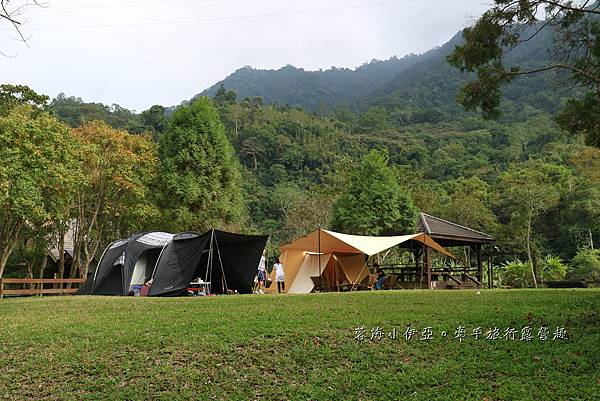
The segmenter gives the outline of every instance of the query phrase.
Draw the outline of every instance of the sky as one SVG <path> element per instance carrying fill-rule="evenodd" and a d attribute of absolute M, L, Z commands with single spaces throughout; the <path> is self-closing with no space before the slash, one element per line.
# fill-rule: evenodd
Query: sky
<path fill-rule="evenodd" d="M 6 55 L 0 57 L 0 83 L 24 84 L 53 98 L 62 92 L 69 96 L 81 97 L 85 101 L 119 105 L 139 112 L 155 104 L 167 106 L 176 105 L 223 79 L 239 68 L 246 66 L 264 69 L 276 69 L 289 64 L 309 70 L 327 69 L 333 66 L 353 68 L 371 60 L 424 52 L 447 41 L 459 30 L 469 25 L 490 6 L 488 0 L 118 0 L 51 0 L 38 7 L 30 6 L 17 18 L 23 22 L 21 29 L 27 40 L 26 44 L 18 40 L 18 34 L 5 21 L 0 21 L 0 51 Z M 27 1 L 13 0 L 13 6 L 21 5 Z"/>

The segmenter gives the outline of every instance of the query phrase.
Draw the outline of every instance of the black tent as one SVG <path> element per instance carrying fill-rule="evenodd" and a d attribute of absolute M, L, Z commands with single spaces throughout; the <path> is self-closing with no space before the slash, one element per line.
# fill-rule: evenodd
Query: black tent
<path fill-rule="evenodd" d="M 143 234 L 137 234 L 125 240 L 116 241 L 108 246 L 101 257 L 96 271 L 84 284 L 77 293 L 83 295 L 128 295 L 133 285 L 141 285 L 150 278 L 161 252 L 174 236 L 172 234 L 161 232 L 152 232 Z"/>
<path fill-rule="evenodd" d="M 225 293 L 229 290 L 235 290 L 241 293 L 251 293 L 254 279 L 261 256 L 269 236 L 259 236 L 235 234 L 216 230 L 212 230 L 204 234 L 186 233 L 176 235 L 170 243 L 166 246 L 157 263 L 153 277 L 153 281 L 148 296 L 177 296 L 185 294 L 188 286 L 192 279 L 199 278 L 211 283 L 212 293 Z"/>

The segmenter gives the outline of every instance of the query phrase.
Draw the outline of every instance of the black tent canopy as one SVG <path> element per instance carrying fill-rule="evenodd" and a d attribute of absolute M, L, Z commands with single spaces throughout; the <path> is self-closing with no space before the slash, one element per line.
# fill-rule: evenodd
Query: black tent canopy
<path fill-rule="evenodd" d="M 261 256 L 268 240 L 268 236 L 256 236 L 235 234 L 216 230 L 213 230 L 213 260 L 218 260 L 221 268 L 217 268 L 213 261 L 211 278 L 213 285 L 213 292 L 222 293 L 229 289 L 237 290 L 240 293 L 251 293 Z"/>
<path fill-rule="evenodd" d="M 251 293 L 253 282 L 262 253 L 269 236 L 258 236 L 237 234 L 216 230 L 212 230 L 204 234 L 186 233 L 177 235 L 165 249 L 157 264 L 148 296 L 176 296 L 185 294 L 190 281 L 195 278 L 199 278 L 211 283 L 212 292 L 221 294 L 233 289 L 240 293 Z"/>
<path fill-rule="evenodd" d="M 177 296 L 185 293 L 198 268 L 202 255 L 210 251 L 210 246 L 211 232 L 200 235 L 195 233 L 185 233 L 176 235 L 170 243 L 166 246 L 159 259 L 156 265 L 152 280 L 152 285 L 148 293 L 149 296 Z"/>
<path fill-rule="evenodd" d="M 137 234 L 127 239 L 114 242 L 108 246 L 101 257 L 94 275 L 90 276 L 78 292 L 78 294 L 111 295 L 128 295 L 132 286 L 142 284 L 150 278 L 154 267 L 162 249 L 173 239 L 173 234 L 162 232 L 151 232 L 142 234 Z"/>
<path fill-rule="evenodd" d="M 149 296 L 174 296 L 185 295 L 191 279 L 198 278 L 211 283 L 213 293 L 225 293 L 229 290 L 234 290 L 240 293 L 250 293 L 261 255 L 269 236 L 242 235 L 216 230 L 211 230 L 203 234 L 188 232 L 175 235 L 167 233 L 157 232 L 136 235 L 128 239 L 111 243 L 104 251 L 94 275 L 90 277 L 77 293 L 84 295 L 127 295 L 134 284 L 142 284 L 152 278 Z"/>

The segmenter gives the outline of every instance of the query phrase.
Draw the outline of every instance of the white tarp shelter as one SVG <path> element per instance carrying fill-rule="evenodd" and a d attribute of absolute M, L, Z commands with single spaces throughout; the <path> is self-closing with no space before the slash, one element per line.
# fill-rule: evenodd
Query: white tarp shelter
<path fill-rule="evenodd" d="M 409 249 L 431 248 L 442 254 L 454 258 L 452 254 L 424 233 L 396 236 L 384 236 L 378 237 L 351 235 L 319 229 L 282 247 L 280 259 L 284 266 L 286 286 L 289 293 L 310 293 L 314 288 L 314 279 L 318 278 L 325 287 L 331 288 L 342 285 L 349 284 L 353 285 L 363 280 L 368 274 L 367 263 L 368 257 L 397 246 Z M 274 291 L 276 286 L 272 286 L 269 290 Z"/>

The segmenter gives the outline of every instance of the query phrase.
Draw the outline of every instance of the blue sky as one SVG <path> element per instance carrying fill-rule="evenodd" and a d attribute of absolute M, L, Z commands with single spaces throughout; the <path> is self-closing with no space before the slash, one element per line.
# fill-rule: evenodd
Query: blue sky
<path fill-rule="evenodd" d="M 354 68 L 366 61 L 423 52 L 448 40 L 454 33 L 468 25 L 489 7 L 489 2 L 469 0 L 301 0 L 85 0 L 55 0 L 45 3 L 44 7 L 29 7 L 20 18 L 24 21 L 22 31 L 28 39 L 27 45 L 18 41 L 16 33 L 5 23 L 0 23 L 0 50 L 10 57 L 0 57 L 0 75 L 2 83 L 21 83 L 54 98 L 59 92 L 109 104 L 116 103 L 140 112 L 154 104 L 175 105 L 222 79 L 238 68 L 248 65 L 258 68 L 277 68 L 289 64 L 312 70 L 334 66 Z"/>

